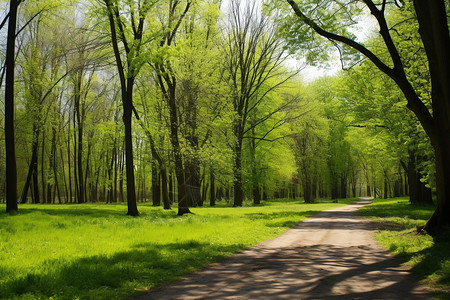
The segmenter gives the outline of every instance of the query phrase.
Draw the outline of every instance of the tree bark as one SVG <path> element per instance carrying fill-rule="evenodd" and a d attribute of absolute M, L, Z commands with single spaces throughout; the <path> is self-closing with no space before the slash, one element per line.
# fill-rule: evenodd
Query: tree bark
<path fill-rule="evenodd" d="M 14 101 L 14 80 L 15 58 L 16 25 L 17 21 L 17 16 L 18 0 L 11 0 L 10 5 L 8 29 L 7 44 L 5 64 L 6 69 L 5 94 L 5 132 L 6 184 L 6 212 L 18 211 L 17 196 L 17 173 L 15 149 L 15 140 L 14 117 L 15 106 Z"/>
<path fill-rule="evenodd" d="M 238 140 L 236 142 L 234 149 L 234 166 L 233 170 L 234 174 L 234 181 L 233 185 L 234 189 L 234 201 L 233 206 L 236 207 L 241 207 L 243 204 L 243 198 L 242 175 L 242 161 L 241 157 L 242 153 L 242 139 L 241 134 L 237 133 L 239 134 L 236 135 Z"/>
<path fill-rule="evenodd" d="M 161 198 L 161 192 L 160 194 L 161 189 L 160 182 L 160 178 L 155 158 L 152 161 L 152 206 L 160 206 Z"/>
<path fill-rule="evenodd" d="M 403 166 L 407 172 L 408 176 L 409 188 L 410 203 L 413 205 L 433 205 L 431 189 L 427 188 L 423 182 L 421 182 L 421 176 L 417 169 L 417 162 L 416 155 L 412 152 L 410 152 L 409 157 L 408 164 L 407 166 L 403 164 Z"/>
<path fill-rule="evenodd" d="M 135 216 L 139 215 L 137 204 L 135 182 L 134 170 L 132 137 L 132 110 L 133 106 L 132 101 L 132 93 L 134 82 L 133 77 L 128 79 L 127 89 L 122 100 L 123 106 L 123 119 L 125 130 L 125 162 L 127 185 L 127 209 L 128 207 L 127 215 Z"/>
<path fill-rule="evenodd" d="M 213 167 L 210 167 L 210 205 L 211 207 L 215 206 L 216 199 L 215 184 L 215 176 Z"/>
<path fill-rule="evenodd" d="M 437 207 L 434 213 L 423 228 L 424 230 L 433 235 L 450 225 L 450 84 L 450 40 L 449 29 L 447 21 L 446 4 L 443 0 L 436 1 L 414 0 L 415 9 L 419 23 L 419 30 L 426 52 L 428 59 L 432 85 L 432 102 L 434 126 L 431 132 L 427 132 L 430 138 L 435 153 L 436 167 L 436 188 L 438 203 Z"/>

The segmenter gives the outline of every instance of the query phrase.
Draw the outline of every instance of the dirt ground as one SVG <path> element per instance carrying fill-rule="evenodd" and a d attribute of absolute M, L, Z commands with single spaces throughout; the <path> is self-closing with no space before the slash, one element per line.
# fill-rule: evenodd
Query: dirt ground
<path fill-rule="evenodd" d="M 177 283 L 156 289 L 136 299 L 284 299 L 431 299 L 425 288 L 418 285 L 405 268 L 385 250 L 373 240 L 371 227 L 367 221 L 357 216 L 358 208 L 369 203 L 371 200 L 362 200 L 356 204 L 321 212 L 307 219 L 285 233 L 271 240 L 266 241 L 233 256 L 219 263 L 212 264 L 207 267 L 180 279 Z"/>

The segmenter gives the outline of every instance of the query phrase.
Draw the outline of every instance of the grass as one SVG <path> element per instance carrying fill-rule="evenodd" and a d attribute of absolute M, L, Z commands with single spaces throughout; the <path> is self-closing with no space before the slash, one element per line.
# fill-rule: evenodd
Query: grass
<path fill-rule="evenodd" d="M 350 202 L 332 203 L 302 204 L 297 201 L 277 200 L 258 206 L 247 205 L 241 208 L 231 208 L 222 204 L 215 208 L 192 208 L 194 215 L 177 216 L 175 210 L 166 211 L 144 204 L 139 205 L 141 216 L 136 218 L 125 216 L 126 208 L 123 204 L 44 205 L 21 204 L 18 215 L 0 214 L 0 299 L 124 299 L 144 292 L 158 285 L 176 280 L 180 276 L 214 261 L 219 260 L 252 245 L 280 234 L 298 222 L 322 210 L 341 206 Z M 0 211 L 5 211 L 5 206 L 0 204 Z"/>
<path fill-rule="evenodd" d="M 411 206 L 407 198 L 395 198 L 393 199 L 377 199 L 371 204 L 360 209 L 360 214 L 364 216 L 371 217 L 379 230 L 376 233 L 376 239 L 404 262 L 408 266 L 411 268 L 413 274 L 418 277 L 421 282 L 431 287 L 436 293 L 436 297 L 440 299 L 450 299 L 450 232 L 443 233 L 434 239 L 430 236 L 416 233 L 415 228 L 424 224 L 434 211 L 434 207 L 428 206 Z"/>

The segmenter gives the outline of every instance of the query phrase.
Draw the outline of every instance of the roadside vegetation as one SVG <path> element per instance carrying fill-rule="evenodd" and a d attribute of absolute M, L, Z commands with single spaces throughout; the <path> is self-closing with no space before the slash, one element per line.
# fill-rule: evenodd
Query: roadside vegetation
<path fill-rule="evenodd" d="M 377 228 L 375 237 L 383 246 L 387 248 L 400 259 L 410 268 L 415 276 L 420 279 L 422 283 L 431 287 L 436 292 L 438 299 L 450 299 L 450 231 L 444 232 L 434 238 L 428 235 L 417 233 L 416 228 L 424 225 L 435 209 L 433 206 L 414 206 L 409 203 L 409 199 L 405 197 L 403 198 L 375 199 L 373 203 L 360 209 L 360 215 L 372 218 Z"/>
<path fill-rule="evenodd" d="M 26 204 L 17 215 L 0 214 L 0 299 L 94 299 L 123 299 L 146 291 L 158 285 L 175 280 L 179 276 L 210 263 L 221 259 L 252 245 L 280 234 L 297 223 L 319 211 L 348 204 L 350 200 L 344 200 L 339 203 L 304 204 L 299 200 L 274 200 L 257 206 L 244 202 L 244 207 L 238 209 L 230 207 L 224 202 L 218 202 L 218 208 L 192 208 L 193 214 L 178 217 L 175 210 L 164 210 L 144 204 L 140 204 L 141 216 L 135 219 L 123 214 L 124 204 L 42 205 Z"/>

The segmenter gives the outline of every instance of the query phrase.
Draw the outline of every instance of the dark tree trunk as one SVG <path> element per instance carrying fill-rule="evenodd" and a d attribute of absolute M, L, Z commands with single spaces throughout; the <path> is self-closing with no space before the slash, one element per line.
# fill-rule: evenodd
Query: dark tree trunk
<path fill-rule="evenodd" d="M 56 145 L 57 133 L 55 128 L 53 128 L 52 131 L 53 132 L 52 137 L 52 165 L 54 180 L 54 187 L 55 189 L 53 197 L 53 203 L 55 202 L 54 199 L 57 193 L 59 205 L 60 203 L 61 205 L 61 197 L 59 189 L 58 181 L 57 166 L 56 162 L 57 156 L 57 147 Z"/>
<path fill-rule="evenodd" d="M 46 180 L 44 162 L 45 164 L 45 130 L 43 130 L 42 139 L 41 159 L 41 177 L 42 197 L 42 203 L 47 203 L 46 196 Z"/>
<path fill-rule="evenodd" d="M 173 149 L 173 152 L 175 164 L 175 173 L 177 181 L 178 197 L 178 215 L 182 215 L 186 213 L 190 213 L 188 199 L 186 195 L 186 186 L 185 177 L 182 158 L 181 151 L 178 134 L 179 121 L 175 96 L 176 84 L 175 78 L 170 78 L 166 74 L 165 80 L 168 85 L 168 89 L 166 90 L 162 81 L 162 76 L 159 76 L 160 86 L 165 96 L 168 103 L 169 108 L 170 122 L 170 138 Z"/>
<path fill-rule="evenodd" d="M 14 96 L 14 86 L 15 52 L 16 29 L 18 0 L 11 0 L 10 5 L 8 29 L 7 44 L 5 64 L 6 71 L 5 94 L 5 127 L 6 177 L 6 212 L 18 211 L 17 196 L 17 174 L 15 148 L 14 109 L 15 111 Z"/>
<path fill-rule="evenodd" d="M 233 206 L 235 207 L 239 207 L 243 205 L 243 198 L 242 175 L 242 163 L 241 159 L 242 145 L 242 141 L 241 134 L 237 134 L 238 139 L 235 146 L 234 151 L 234 166 L 233 170 L 234 174 L 234 201 Z"/>
<path fill-rule="evenodd" d="M 304 195 L 304 202 L 307 203 L 313 203 L 314 201 L 312 197 L 311 183 L 309 179 L 307 178 L 305 178 L 303 183 Z"/>
<path fill-rule="evenodd" d="M 409 158 L 408 164 L 406 168 L 407 170 L 409 186 L 410 198 L 410 203 L 414 205 L 429 205 L 433 204 L 432 197 L 431 189 L 427 188 L 425 184 L 420 180 L 421 176 L 417 169 L 417 160 L 415 154 L 411 152 Z"/>
<path fill-rule="evenodd" d="M 194 207 L 198 206 L 201 200 L 200 189 L 201 189 L 200 184 L 200 166 L 196 161 L 194 157 L 187 157 L 185 161 L 185 166 L 184 170 L 185 178 L 186 194 L 188 206 L 192 206 Z"/>
<path fill-rule="evenodd" d="M 215 176 L 213 167 L 210 167 L 210 206 L 215 206 L 216 199 L 215 184 Z"/>
<path fill-rule="evenodd" d="M 160 183 L 160 179 L 155 159 L 153 159 L 152 162 L 152 205 L 155 206 L 160 206 L 161 192 L 160 194 L 161 188 Z"/>
<path fill-rule="evenodd" d="M 347 176 L 344 174 L 343 173 L 340 177 L 340 185 L 339 194 L 339 198 L 343 199 L 347 198 Z"/>
<path fill-rule="evenodd" d="M 132 138 L 133 140 L 132 131 L 132 111 L 133 107 L 132 100 L 132 93 L 134 82 L 133 78 L 129 78 L 127 81 L 127 90 L 122 100 L 123 104 L 123 119 L 125 130 L 125 162 L 127 185 L 127 209 L 128 207 L 127 215 L 135 216 L 139 215 L 137 204 L 134 172 L 133 151 Z"/>
<path fill-rule="evenodd" d="M 166 168 L 162 168 L 160 169 L 161 179 L 161 186 L 163 203 L 164 209 L 169 210 L 167 209 L 171 209 L 171 206 L 168 193 L 168 184 L 167 173 Z"/>
<path fill-rule="evenodd" d="M 256 204 L 260 204 L 261 202 L 261 198 L 260 187 L 256 184 L 258 183 L 252 183 L 254 184 L 253 189 L 253 203 Z"/>
<path fill-rule="evenodd" d="M 22 192 L 21 199 L 22 204 L 27 202 L 28 191 L 33 179 L 33 186 L 36 194 L 36 187 L 37 189 L 37 198 L 34 194 L 34 203 L 39 203 L 39 192 L 37 184 L 38 161 L 38 152 L 39 134 L 39 130 L 35 123 L 33 126 L 33 134 L 32 151 L 32 155 L 30 163 L 26 181 Z"/>
<path fill-rule="evenodd" d="M 173 179 L 172 172 L 170 172 L 168 179 L 168 186 L 169 202 L 171 204 L 173 204 L 174 200 L 173 182 Z"/>
<path fill-rule="evenodd" d="M 116 138 L 114 138 L 113 151 L 114 170 L 114 179 L 113 192 L 113 196 L 112 200 L 113 202 L 117 202 L 118 201 L 117 194 L 117 190 L 118 172 L 118 158 L 117 151 L 118 153 L 117 144 Z"/>
<path fill-rule="evenodd" d="M 85 189 L 84 185 L 82 160 L 83 156 L 83 128 L 81 112 L 80 105 L 81 94 L 81 90 L 82 72 L 80 71 L 77 75 L 77 80 L 75 84 L 75 112 L 78 138 L 77 151 L 77 164 L 78 186 L 78 203 L 85 203 Z"/>
<path fill-rule="evenodd" d="M 68 123 L 68 132 L 67 137 L 68 135 L 67 144 L 67 148 L 68 166 L 68 170 L 69 192 L 69 196 L 68 203 L 72 203 L 73 199 L 72 190 L 72 182 L 71 167 L 71 163 L 72 159 L 70 151 L 70 135 L 71 137 L 70 130 L 70 120 Z"/>
<path fill-rule="evenodd" d="M 124 198 L 123 182 L 124 174 L 124 153 L 122 150 L 120 158 L 120 173 L 119 186 L 120 202 L 123 202 Z"/>
<path fill-rule="evenodd" d="M 423 124 L 427 122 L 421 119 L 420 112 L 416 113 L 430 138 L 435 153 L 436 169 L 436 188 L 438 204 L 436 210 L 423 229 L 433 235 L 442 229 L 450 225 L 450 84 L 450 38 L 446 10 L 446 1 L 440 0 L 433 1 L 417 0 L 413 0 L 419 24 L 419 31 L 427 54 L 432 85 L 432 94 L 433 124 Z"/>
<path fill-rule="evenodd" d="M 124 30 L 122 26 L 118 26 L 119 35 L 116 30 L 116 24 L 119 20 L 115 19 L 119 13 L 118 8 L 109 0 L 104 0 L 108 11 L 108 18 L 111 31 L 112 45 L 120 79 L 122 100 L 123 112 L 124 133 L 125 155 L 125 164 L 127 184 L 127 215 L 139 216 L 137 205 L 134 170 L 133 151 L 132 123 L 133 103 L 133 90 L 135 78 L 137 72 L 131 62 L 127 60 L 127 70 L 126 74 L 122 62 L 117 36 L 121 36 L 121 40 L 125 47 L 128 55 L 131 50 L 128 47 L 128 43 L 125 36 Z M 138 26 L 134 28 L 134 44 L 132 46 L 136 56 L 139 51 L 138 45 L 142 39 L 143 23 L 146 18 L 139 18 L 139 22 Z"/>

